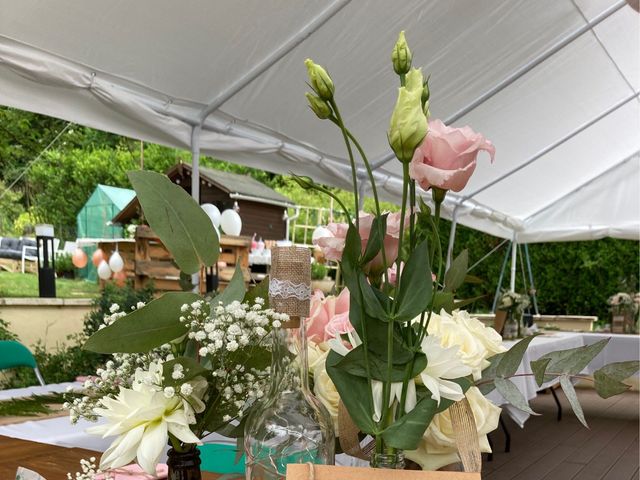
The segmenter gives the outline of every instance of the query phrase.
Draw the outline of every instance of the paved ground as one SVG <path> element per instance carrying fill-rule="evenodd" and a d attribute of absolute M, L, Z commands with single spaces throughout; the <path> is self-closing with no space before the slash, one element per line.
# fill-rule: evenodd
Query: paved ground
<path fill-rule="evenodd" d="M 584 428 L 575 417 L 562 392 L 557 390 L 559 398 L 563 406 L 563 417 L 559 423 L 556 418 L 557 410 L 551 394 L 540 394 L 532 403 L 532 408 L 543 416 L 530 418 L 522 430 L 503 414 L 511 436 L 511 453 L 504 453 L 505 434 L 499 429 L 491 434 L 495 452 L 492 461 L 487 461 L 487 455 L 483 455 L 483 480 L 639 480 L 639 420 L 640 398 L 638 392 L 629 392 L 606 400 L 602 399 L 591 389 L 577 389 L 590 429 Z"/>

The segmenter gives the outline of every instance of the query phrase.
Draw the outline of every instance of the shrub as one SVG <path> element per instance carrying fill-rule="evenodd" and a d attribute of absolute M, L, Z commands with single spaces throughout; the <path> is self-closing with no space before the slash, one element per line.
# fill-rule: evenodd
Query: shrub
<path fill-rule="evenodd" d="M 323 280 L 327 275 L 328 269 L 325 265 L 320 263 L 314 262 L 311 266 L 311 278 L 314 280 Z"/>
<path fill-rule="evenodd" d="M 74 264 L 73 266 L 71 255 L 67 253 L 61 253 L 56 255 L 55 264 L 56 275 L 59 277 L 68 277 L 73 278 L 75 271 Z"/>

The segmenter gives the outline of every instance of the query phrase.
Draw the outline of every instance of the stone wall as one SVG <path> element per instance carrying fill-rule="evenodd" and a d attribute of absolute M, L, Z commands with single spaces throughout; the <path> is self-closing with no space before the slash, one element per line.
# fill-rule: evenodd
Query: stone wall
<path fill-rule="evenodd" d="M 67 342 L 67 335 L 82 332 L 84 319 L 91 309 L 92 299 L 25 298 L 0 298 L 0 318 L 9 323 L 10 330 L 18 335 L 21 342 L 30 347 L 40 339 L 48 350 L 55 350 L 56 345 Z"/>

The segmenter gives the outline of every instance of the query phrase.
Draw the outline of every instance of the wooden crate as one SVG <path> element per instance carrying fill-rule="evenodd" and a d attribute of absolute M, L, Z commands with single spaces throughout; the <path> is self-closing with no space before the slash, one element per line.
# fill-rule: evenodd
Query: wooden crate
<path fill-rule="evenodd" d="M 304 464 L 288 464 L 287 469 L 286 480 L 293 480 L 410 480 L 481 480 L 481 473 L 427 471 L 395 470 L 388 470 L 363 467 L 352 467 Z M 313 467 L 313 473 L 309 470 Z"/>
<path fill-rule="evenodd" d="M 125 262 L 124 270 L 128 278 L 134 279 L 134 288 L 142 288 L 152 282 L 158 294 L 168 291 L 182 291 L 179 281 L 180 271 L 174 262 L 173 257 L 150 227 L 143 225 L 136 228 L 135 242 L 107 242 L 98 245 L 109 257 L 114 250 L 117 243 L 119 251 Z M 227 286 L 233 275 L 237 264 L 241 265 L 246 283 L 250 281 L 250 274 L 248 262 L 251 241 L 250 237 L 238 237 L 222 235 L 220 239 L 221 252 L 219 258 L 220 266 L 218 270 L 219 280 L 219 290 L 223 290 Z M 206 287 L 206 273 L 203 267 L 200 273 L 200 293 L 204 295 Z M 100 281 L 101 287 L 105 286 L 104 281 Z"/>

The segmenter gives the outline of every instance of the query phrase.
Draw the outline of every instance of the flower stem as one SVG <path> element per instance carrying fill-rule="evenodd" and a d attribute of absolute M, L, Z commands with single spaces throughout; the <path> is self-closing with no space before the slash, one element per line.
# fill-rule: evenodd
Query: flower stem
<path fill-rule="evenodd" d="M 347 131 L 338 108 L 337 104 L 333 98 L 329 101 L 333 110 L 347 148 L 351 168 L 353 188 L 355 208 L 355 224 L 357 229 L 359 230 L 359 197 L 356 166 L 351 144 L 348 138 Z"/>

